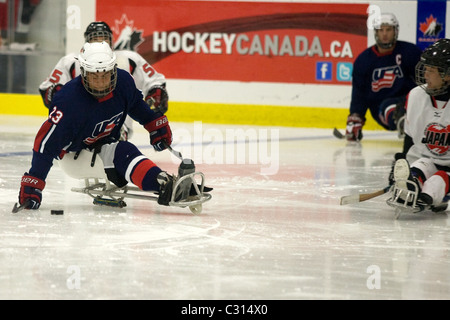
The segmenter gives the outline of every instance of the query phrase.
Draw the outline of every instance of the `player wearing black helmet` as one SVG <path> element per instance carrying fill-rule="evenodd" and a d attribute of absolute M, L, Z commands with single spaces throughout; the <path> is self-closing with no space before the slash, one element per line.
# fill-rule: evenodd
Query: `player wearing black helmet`
<path fill-rule="evenodd" d="M 416 81 L 418 86 L 411 91 L 407 98 L 406 109 L 405 136 L 403 149 L 401 153 L 396 154 L 396 161 L 390 179 L 394 186 L 394 194 L 401 197 L 391 197 L 391 205 L 400 203 L 419 211 L 429 207 L 439 211 L 447 209 L 447 195 L 450 191 L 450 108 L 448 104 L 450 99 L 449 85 L 450 81 L 450 39 L 440 39 L 424 51 L 416 67 Z"/>
<path fill-rule="evenodd" d="M 423 88 L 426 92 L 432 96 L 438 96 L 448 94 L 450 70 L 450 39 L 440 39 L 428 48 L 422 55 L 420 61 L 416 67 L 416 83 Z"/>
<path fill-rule="evenodd" d="M 104 22 L 100 21 L 101 22 L 93 22 L 88 25 L 84 34 L 85 40 L 87 42 L 96 42 L 105 41 L 109 43 L 111 47 L 112 45 L 112 32 L 109 26 Z"/>

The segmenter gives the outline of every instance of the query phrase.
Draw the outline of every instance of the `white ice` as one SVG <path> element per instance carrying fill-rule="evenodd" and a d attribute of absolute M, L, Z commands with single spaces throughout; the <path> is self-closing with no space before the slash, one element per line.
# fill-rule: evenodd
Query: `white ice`
<path fill-rule="evenodd" d="M 204 203 L 202 214 L 194 215 L 187 208 L 163 207 L 153 201 L 126 199 L 127 207 L 120 209 L 93 205 L 90 196 L 72 192 L 70 188 L 83 186 L 82 181 L 67 177 L 56 162 L 48 177 L 41 208 L 36 211 L 24 210 L 14 214 L 10 211 L 17 200 L 21 176 L 29 169 L 34 137 L 44 119 L 37 117 L 2 116 L 0 122 L 0 299 L 185 299 L 189 300 L 244 299 L 293 300 L 316 299 L 450 299 L 450 234 L 447 214 L 415 214 L 394 219 L 394 209 L 386 205 L 387 194 L 359 204 L 340 206 L 340 198 L 345 195 L 378 190 L 386 185 L 394 153 L 400 151 L 402 145 L 395 133 L 367 131 L 361 144 L 349 144 L 332 136 L 332 129 L 321 129 L 217 125 L 201 123 L 171 123 L 174 136 L 173 148 L 194 159 L 198 171 L 205 173 L 207 185 L 214 187 L 211 201 Z M 143 152 L 164 170 L 175 174 L 179 161 L 167 151 L 157 153 L 150 147 L 146 131 L 135 124 L 136 135 L 131 139 Z M 52 209 L 64 209 L 64 215 L 50 215 Z M 236 137 L 246 135 L 245 143 Z"/>

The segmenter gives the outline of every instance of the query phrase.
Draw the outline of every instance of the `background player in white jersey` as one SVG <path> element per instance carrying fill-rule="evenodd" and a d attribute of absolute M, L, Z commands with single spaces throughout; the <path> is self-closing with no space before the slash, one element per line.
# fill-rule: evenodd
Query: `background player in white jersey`
<path fill-rule="evenodd" d="M 151 108 L 165 114 L 168 109 L 168 94 L 166 88 L 166 80 L 163 74 L 159 73 L 140 55 L 136 52 L 128 50 L 116 50 L 117 61 L 118 67 L 127 71 L 132 75 L 136 83 L 137 88 L 143 92 L 144 99 Z M 60 59 L 46 80 L 40 84 L 39 89 L 46 107 L 49 108 L 55 93 L 60 90 L 63 85 L 80 74 L 79 63 L 77 59 L 78 53 L 71 53 Z M 106 41 L 113 48 L 113 35 L 109 26 L 104 22 L 91 22 L 86 29 L 84 36 L 87 43 Z M 126 139 L 131 138 L 133 132 L 132 127 L 133 121 L 128 117 L 125 121 L 122 133 L 122 139 Z"/>
<path fill-rule="evenodd" d="M 411 91 L 407 97 L 406 110 L 405 134 L 403 152 L 396 154 L 396 161 L 390 176 L 390 183 L 395 183 L 395 188 L 402 190 L 404 195 L 412 194 L 407 201 L 412 206 L 417 202 L 420 211 L 429 206 L 436 211 L 446 210 L 448 204 L 443 200 L 450 190 L 450 107 L 449 103 L 450 95 L 450 39 L 440 39 L 424 51 L 419 62 L 416 67 L 416 81 L 418 86 Z M 401 197 L 400 202 L 404 202 L 405 197 Z"/>
<path fill-rule="evenodd" d="M 414 74 L 416 65 L 422 52 L 419 47 L 411 43 L 397 40 L 399 31 L 399 22 L 393 13 L 381 13 L 379 17 L 375 19 L 373 25 L 376 44 L 363 51 L 356 59 L 353 66 L 352 85 L 352 93 L 349 114 L 347 121 L 346 136 L 349 141 L 359 141 L 363 138 L 362 129 L 365 123 L 368 110 L 376 122 L 387 130 L 399 130 L 399 136 L 403 135 L 402 126 L 404 111 L 404 105 L 406 96 L 411 89 L 415 87 Z"/>

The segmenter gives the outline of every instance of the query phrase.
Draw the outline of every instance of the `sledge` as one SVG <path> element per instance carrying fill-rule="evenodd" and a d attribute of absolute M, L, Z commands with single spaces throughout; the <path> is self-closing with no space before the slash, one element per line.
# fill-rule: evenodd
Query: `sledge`
<path fill-rule="evenodd" d="M 125 199 L 130 198 L 154 201 L 158 201 L 158 192 L 144 191 L 133 185 L 127 185 L 119 187 L 109 181 L 104 170 L 102 159 L 98 157 L 93 161 L 93 152 L 85 149 L 78 153 L 67 153 L 62 160 L 58 160 L 59 165 L 66 174 L 72 178 L 84 181 L 84 187 L 74 187 L 70 191 L 86 194 L 92 198 L 94 205 L 108 206 L 122 208 L 127 206 Z M 194 172 L 176 176 L 173 190 L 171 198 L 169 202 L 169 206 L 185 208 L 188 207 L 191 212 L 195 214 L 201 213 L 203 204 L 211 199 L 211 195 L 205 191 L 205 183 L 205 175 L 201 172 L 195 172 L 195 167 L 192 168 Z M 180 153 L 170 149 L 171 152 L 181 157 Z M 193 166 L 193 162 L 189 159 L 183 159 L 182 161 L 187 162 L 191 161 Z"/>

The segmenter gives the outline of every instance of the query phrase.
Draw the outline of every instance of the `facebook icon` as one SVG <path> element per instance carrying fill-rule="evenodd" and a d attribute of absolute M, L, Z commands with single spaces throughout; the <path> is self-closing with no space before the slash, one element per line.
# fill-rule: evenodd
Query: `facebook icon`
<path fill-rule="evenodd" d="M 331 81 L 332 79 L 332 63 L 330 62 L 317 62 L 316 65 L 316 80 L 321 81 Z"/>

